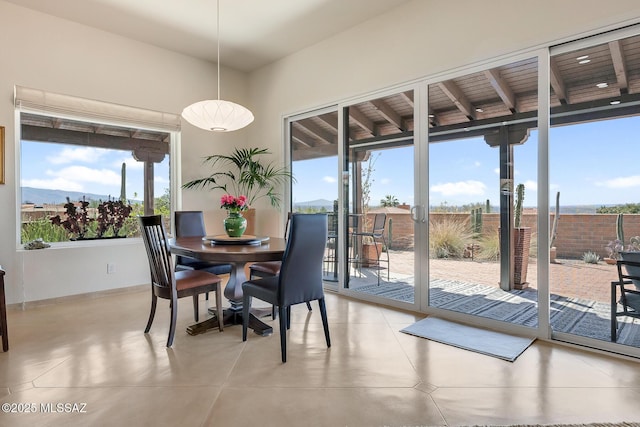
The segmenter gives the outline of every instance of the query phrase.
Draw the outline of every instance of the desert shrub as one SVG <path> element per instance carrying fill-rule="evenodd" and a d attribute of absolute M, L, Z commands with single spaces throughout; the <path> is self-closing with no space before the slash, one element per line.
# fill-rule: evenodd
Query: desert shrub
<path fill-rule="evenodd" d="M 594 252 L 590 251 L 583 253 L 583 262 L 587 263 L 588 264 L 596 264 L 598 263 L 600 259 L 599 255 Z"/>
<path fill-rule="evenodd" d="M 495 261 L 499 260 L 500 256 L 500 246 L 499 235 L 497 230 L 490 230 L 489 232 L 484 234 L 479 238 L 478 243 L 480 249 L 477 255 L 478 259 L 489 261 Z"/>
<path fill-rule="evenodd" d="M 472 239 L 473 234 L 468 225 L 468 221 L 464 221 L 449 219 L 445 219 L 440 222 L 430 222 L 429 242 L 430 252 L 434 257 L 441 258 L 462 258 L 466 244 Z"/>
<path fill-rule="evenodd" d="M 26 243 L 37 239 L 41 239 L 46 242 L 59 242 L 68 241 L 71 235 L 63 228 L 52 224 L 47 217 L 41 217 L 43 218 L 33 219 L 23 223 L 21 230 L 21 242 Z"/>

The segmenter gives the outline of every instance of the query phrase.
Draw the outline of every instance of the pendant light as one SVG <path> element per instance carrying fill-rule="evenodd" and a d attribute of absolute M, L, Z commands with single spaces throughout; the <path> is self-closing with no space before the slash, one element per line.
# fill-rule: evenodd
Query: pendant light
<path fill-rule="evenodd" d="M 218 96 L 216 100 L 206 100 L 197 102 L 186 107 L 181 114 L 183 118 L 193 125 L 209 131 L 220 132 L 227 132 L 240 129 L 251 123 L 255 119 L 250 110 L 238 104 L 220 99 L 220 25 L 219 0 L 217 0 L 217 94 Z"/>

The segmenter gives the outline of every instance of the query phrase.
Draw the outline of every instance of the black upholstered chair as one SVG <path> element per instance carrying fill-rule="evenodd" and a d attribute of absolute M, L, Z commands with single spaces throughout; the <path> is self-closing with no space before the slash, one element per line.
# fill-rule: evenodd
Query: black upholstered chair
<path fill-rule="evenodd" d="M 170 300 L 171 313 L 170 328 L 167 343 L 167 348 L 172 345 L 175 333 L 177 314 L 177 302 L 179 298 L 191 296 L 193 298 L 194 318 L 198 322 L 198 298 L 200 294 L 213 291 L 216 295 L 216 305 L 218 319 L 223 319 L 221 280 L 217 275 L 201 270 L 187 270 L 175 272 L 166 237 L 164 226 L 161 215 L 139 217 L 142 235 L 148 258 L 151 275 L 152 298 L 150 314 L 144 333 L 148 333 L 153 322 L 158 298 Z M 219 320 L 219 330 L 223 331 L 223 322 Z"/>
<path fill-rule="evenodd" d="M 243 292 L 243 341 L 246 341 L 249 315 L 252 298 L 257 298 L 278 307 L 279 315 L 282 362 L 286 363 L 286 332 L 290 325 L 290 306 L 317 300 L 319 305 L 327 346 L 331 347 L 322 280 L 323 261 L 327 237 L 327 214 L 292 214 L 290 222 L 290 228 L 286 247 L 279 275 L 245 282 L 242 286 Z"/>
<path fill-rule="evenodd" d="M 250 265 L 249 269 L 250 275 L 249 279 L 270 277 L 277 276 L 280 272 L 282 261 L 266 261 L 264 262 L 257 262 Z M 285 227 L 285 232 L 284 237 L 287 238 L 289 228 L 290 220 L 292 213 L 289 211 L 287 221 Z M 276 317 L 276 308 L 274 305 L 272 308 L 272 318 L 275 319 Z M 307 301 L 307 307 L 309 311 L 312 311 L 311 305 Z"/>
<path fill-rule="evenodd" d="M 176 211 L 174 216 L 175 222 L 175 231 L 176 237 L 197 237 L 206 235 L 203 212 L 201 211 Z M 218 275 L 231 273 L 231 264 L 226 264 L 202 261 L 187 257 L 181 256 L 176 256 L 176 271 L 191 270 L 204 270 Z"/>
<path fill-rule="evenodd" d="M 640 283 L 640 262 L 624 260 L 617 260 L 618 280 L 611 282 L 611 341 L 617 341 L 617 327 L 618 325 L 617 318 L 621 316 L 626 316 L 640 319 L 640 290 L 635 287 L 634 281 Z M 618 305 L 623 309 L 618 312 Z"/>

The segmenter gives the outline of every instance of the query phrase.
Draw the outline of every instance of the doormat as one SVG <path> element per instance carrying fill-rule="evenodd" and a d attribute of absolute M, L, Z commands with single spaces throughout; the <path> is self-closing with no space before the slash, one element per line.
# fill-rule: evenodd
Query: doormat
<path fill-rule="evenodd" d="M 498 358 L 512 362 L 531 345 L 535 338 L 524 338 L 456 323 L 433 317 L 427 317 L 401 330 L 401 332 L 420 337 Z"/>

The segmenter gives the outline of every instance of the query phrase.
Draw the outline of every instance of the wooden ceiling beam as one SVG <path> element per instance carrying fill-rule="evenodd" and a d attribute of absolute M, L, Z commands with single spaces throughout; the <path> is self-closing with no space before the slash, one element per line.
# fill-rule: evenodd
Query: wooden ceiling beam
<path fill-rule="evenodd" d="M 395 111 L 385 102 L 379 99 L 370 101 L 370 102 L 382 117 L 386 120 L 392 124 L 399 130 L 405 130 L 403 125 L 401 116 Z"/>
<path fill-rule="evenodd" d="M 146 150 L 155 153 L 161 153 L 168 154 L 170 150 L 167 142 L 152 140 L 123 137 L 104 134 L 100 134 L 62 129 L 50 128 L 21 124 L 21 137 L 23 140 L 44 142 L 51 142 L 74 145 L 90 146 L 110 149 L 131 151 L 136 150 Z"/>
<path fill-rule="evenodd" d="M 296 122 L 297 126 L 304 132 L 326 144 L 337 144 L 337 136 L 332 134 L 328 131 L 324 129 L 320 126 L 311 121 L 309 118 L 305 120 L 301 120 Z"/>
<path fill-rule="evenodd" d="M 629 89 L 628 86 L 628 78 L 627 69 L 621 42 L 620 40 L 618 40 L 609 42 L 609 48 L 616 76 L 619 89 L 621 94 L 627 94 Z"/>
<path fill-rule="evenodd" d="M 291 138 L 295 141 L 307 147 L 313 147 L 315 146 L 315 142 L 313 138 L 296 127 L 293 127 L 291 133 Z"/>
<path fill-rule="evenodd" d="M 353 105 L 349 107 L 348 106 L 349 110 L 350 122 L 352 119 L 354 123 L 373 136 L 376 134 L 375 128 L 375 124 L 360 111 L 357 107 Z"/>
<path fill-rule="evenodd" d="M 338 115 L 333 113 L 327 113 L 329 114 L 325 114 L 317 116 L 316 117 L 324 123 L 331 127 L 333 132 L 337 135 L 338 129 Z"/>
<path fill-rule="evenodd" d="M 475 109 L 471 103 L 458 86 L 453 82 L 453 81 L 450 80 L 446 81 L 437 83 L 440 88 L 443 92 L 455 105 L 469 120 L 476 120 L 476 114 Z"/>
<path fill-rule="evenodd" d="M 506 81 L 501 77 L 497 69 L 484 70 L 485 76 L 488 80 L 491 85 L 502 100 L 506 107 L 513 113 L 517 113 L 517 105 L 516 98 L 513 92 Z"/>
<path fill-rule="evenodd" d="M 412 90 L 411 91 L 401 92 L 400 95 L 403 100 L 409 105 L 412 107 L 410 108 L 414 108 L 414 94 Z"/>
<path fill-rule="evenodd" d="M 559 101 L 563 105 L 569 104 L 569 102 L 566 90 L 562 76 L 558 66 L 553 57 L 550 57 L 550 82 L 551 86 Z"/>

